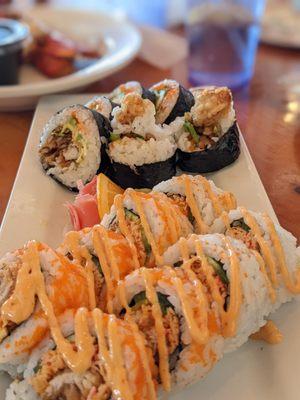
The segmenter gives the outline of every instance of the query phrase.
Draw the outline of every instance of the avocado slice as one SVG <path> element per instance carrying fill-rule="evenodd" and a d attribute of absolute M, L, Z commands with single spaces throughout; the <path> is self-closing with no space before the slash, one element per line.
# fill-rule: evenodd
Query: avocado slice
<path fill-rule="evenodd" d="M 149 243 L 145 233 L 143 227 L 141 227 L 141 234 L 143 243 L 147 256 L 149 256 L 150 255 L 152 250 L 151 247 L 150 243 Z"/>
<path fill-rule="evenodd" d="M 72 132 L 76 128 L 77 124 L 77 120 L 73 117 L 70 117 L 66 123 L 63 126 L 60 133 L 62 135 L 68 130 Z"/>
<path fill-rule="evenodd" d="M 111 132 L 113 133 L 110 133 L 109 140 L 111 142 L 115 141 L 119 139 L 120 139 L 120 134 L 115 133 Z"/>
<path fill-rule="evenodd" d="M 92 255 L 92 261 L 96 266 L 101 276 L 104 276 L 100 263 L 99 258 L 94 255 Z"/>
<path fill-rule="evenodd" d="M 242 229 L 247 232 L 251 231 L 250 230 L 250 227 L 245 223 L 244 218 L 239 218 L 241 219 L 234 220 L 230 225 L 232 228 L 237 227 L 241 228 Z"/>
<path fill-rule="evenodd" d="M 147 255 L 149 255 L 151 252 L 151 247 L 150 243 L 149 243 L 143 228 L 141 225 L 141 234 L 144 247 Z M 138 215 L 131 210 L 125 208 L 125 216 L 131 221 L 136 222 L 134 221 L 139 221 L 140 219 L 139 215 Z"/>
<path fill-rule="evenodd" d="M 200 136 L 196 131 L 194 127 L 189 121 L 185 121 L 183 125 L 185 131 L 189 133 L 192 137 L 192 138 L 196 144 L 199 144 L 200 140 Z"/>
<path fill-rule="evenodd" d="M 230 284 L 227 276 L 226 273 L 223 268 L 223 264 L 220 262 L 211 257 L 207 256 L 207 260 L 209 263 L 213 268 L 215 272 L 220 278 L 222 282 L 226 285 Z"/>
<path fill-rule="evenodd" d="M 140 219 L 139 215 L 133 212 L 133 211 L 126 208 L 124 208 L 125 213 L 125 217 L 131 221 L 138 221 Z"/>
<path fill-rule="evenodd" d="M 131 310 L 136 310 L 141 307 L 142 304 L 146 304 L 148 301 L 145 290 L 135 295 L 132 299 L 129 305 L 129 307 L 133 309 Z M 166 295 L 163 294 L 157 291 L 157 295 L 160 306 L 163 316 L 165 316 L 167 312 L 167 310 L 170 306 L 174 311 L 174 306 L 170 303 Z"/>

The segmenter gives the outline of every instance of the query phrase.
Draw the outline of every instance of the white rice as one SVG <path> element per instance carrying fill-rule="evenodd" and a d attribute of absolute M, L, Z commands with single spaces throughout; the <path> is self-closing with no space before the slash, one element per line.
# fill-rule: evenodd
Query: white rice
<path fill-rule="evenodd" d="M 105 117 L 109 119 L 112 109 L 112 105 L 110 101 L 107 97 L 103 96 L 96 96 L 86 103 L 85 106 L 100 113 Z"/>
<path fill-rule="evenodd" d="M 6 396 L 5 399 L 8 400 L 39 400 L 40 398 L 36 393 L 33 388 L 28 382 L 27 380 L 23 380 L 21 381 L 15 380 L 9 387 L 6 392 Z"/>
<path fill-rule="evenodd" d="M 206 192 L 201 182 L 198 178 L 198 176 L 186 175 L 193 183 L 192 189 L 199 211 L 202 216 L 204 222 L 209 228 L 213 223 L 216 216 L 214 210 L 213 204 Z M 153 188 L 153 192 L 162 192 L 168 194 L 178 194 L 185 197 L 185 188 L 184 181 L 182 176 L 177 176 L 165 181 L 161 182 Z M 209 180 L 209 183 L 213 192 L 217 195 L 224 193 L 224 191 L 217 187 L 215 185 L 213 181 Z M 199 227 L 195 226 L 196 233 Z"/>
<path fill-rule="evenodd" d="M 81 106 L 74 105 L 66 108 L 52 117 L 44 128 L 41 138 L 40 147 L 43 147 L 52 131 L 59 125 L 61 125 L 67 122 L 72 113 L 75 113 L 77 118 L 85 127 L 85 132 L 81 132 L 86 146 L 86 152 L 79 164 L 72 162 L 69 167 L 62 168 L 59 165 L 49 168 L 46 173 L 55 177 L 58 181 L 71 188 L 77 188 L 77 181 L 81 179 L 83 183 L 89 182 L 96 174 L 100 165 L 100 152 L 101 144 L 97 124 L 92 116 L 91 112 Z"/>
<path fill-rule="evenodd" d="M 168 125 L 164 124 L 157 124 L 155 120 L 155 114 L 156 112 L 154 104 L 148 99 L 142 99 L 140 96 L 139 100 L 143 103 L 144 111 L 143 115 L 136 115 L 132 122 L 124 123 L 119 121 L 120 117 L 127 113 L 127 103 L 125 106 L 122 102 L 120 106 L 114 108 L 112 112 L 112 119 L 111 123 L 114 133 L 119 134 L 134 133 L 146 139 L 152 137 L 158 140 L 164 139 L 168 137 L 174 137 L 174 136 L 182 126 L 184 121 L 182 117 L 177 117 L 173 122 Z M 135 98 L 131 99 L 133 112 L 135 108 Z M 127 97 L 124 98 L 128 101 Z"/>
<path fill-rule="evenodd" d="M 164 161 L 170 158 L 175 154 L 177 146 L 174 141 L 167 138 L 160 140 L 156 140 L 152 138 L 146 141 L 141 139 L 125 137 L 121 139 L 110 143 L 109 146 L 108 153 L 112 161 L 127 165 L 134 169 L 135 166 L 141 166 L 141 165 Z"/>

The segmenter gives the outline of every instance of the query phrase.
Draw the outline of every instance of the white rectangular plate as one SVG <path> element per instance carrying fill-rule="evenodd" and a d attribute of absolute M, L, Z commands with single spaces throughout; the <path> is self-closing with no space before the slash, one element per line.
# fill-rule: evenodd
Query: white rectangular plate
<path fill-rule="evenodd" d="M 300 349 L 298 336 L 300 331 L 300 309 L 295 301 L 281 308 L 274 318 L 284 335 L 283 343 L 276 346 L 267 345 L 260 342 L 249 342 L 237 351 L 225 357 L 203 381 L 175 395 L 171 395 L 171 399 L 178 400 L 184 398 L 188 400 L 233 400 L 237 399 L 248 400 L 300 400 L 299 382 L 299 372 Z M 6 252 L 22 246 L 27 240 L 34 239 L 44 241 L 52 246 L 57 246 L 61 241 L 64 227 L 68 224 L 68 215 L 64 203 L 73 199 L 74 195 L 45 175 L 39 163 L 37 149 L 42 128 L 50 116 L 63 107 L 71 104 L 84 103 L 93 95 L 61 95 L 45 97 L 41 100 L 36 111 L 23 156 L 0 232 L 0 257 Z M 239 205 L 243 205 L 253 210 L 268 212 L 273 219 L 278 221 L 259 177 L 245 143 L 241 137 L 241 155 L 234 164 L 218 172 L 209 174 L 218 187 L 234 192 Z M 4 386 L 7 381 L 4 377 L 0 377 L 0 400 L 4 400 Z"/>

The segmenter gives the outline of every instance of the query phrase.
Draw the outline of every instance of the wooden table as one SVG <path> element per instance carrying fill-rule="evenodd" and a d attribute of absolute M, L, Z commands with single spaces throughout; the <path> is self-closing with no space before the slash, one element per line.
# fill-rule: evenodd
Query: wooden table
<path fill-rule="evenodd" d="M 295 107 L 287 104 L 285 91 L 279 88 L 278 80 L 299 65 L 299 53 L 260 45 L 257 58 L 255 74 L 249 88 L 235 94 L 235 104 L 237 111 L 238 119 L 248 146 L 259 173 L 281 224 L 290 231 L 300 240 L 300 131 L 299 116 L 291 112 Z M 32 119 L 33 112 L 20 112 L 16 113 L 0 113 L 0 147 L 1 151 L 0 166 L 0 218 L 2 219 L 17 171 Z M 128 80 L 138 80 L 147 86 L 166 77 L 173 78 L 187 85 L 187 70 L 185 60 L 172 69 L 163 71 L 155 68 L 136 58 L 128 67 L 97 83 L 88 88 L 88 92 L 102 92 L 109 91 L 121 82 Z"/>

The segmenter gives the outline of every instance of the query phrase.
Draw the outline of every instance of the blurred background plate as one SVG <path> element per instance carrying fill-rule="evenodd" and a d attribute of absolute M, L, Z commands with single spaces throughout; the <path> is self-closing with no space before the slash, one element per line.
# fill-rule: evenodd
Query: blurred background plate
<path fill-rule="evenodd" d="M 267 3 L 267 7 L 262 22 L 262 28 L 261 41 L 270 45 L 288 48 L 300 49 L 300 0 L 293 0 L 289 1 L 281 0 L 269 0 Z"/>
<path fill-rule="evenodd" d="M 131 61 L 137 53 L 141 44 L 141 37 L 138 31 L 122 16 L 116 13 L 105 13 L 101 11 L 86 11 L 77 9 L 61 8 L 56 8 L 44 6 L 39 6 L 30 10 L 30 15 L 35 18 L 44 22 L 52 28 L 56 29 L 75 40 L 90 41 L 96 38 L 103 39 L 106 49 L 105 55 L 91 65 L 65 77 L 54 79 L 47 78 L 40 73 L 33 67 L 24 64 L 21 69 L 20 84 L 11 86 L 6 86 L 0 87 L 0 111 L 4 111 L 21 110 L 33 108 L 41 95 L 68 92 L 75 92 L 81 90 L 89 84 L 107 76 L 120 69 Z"/>

